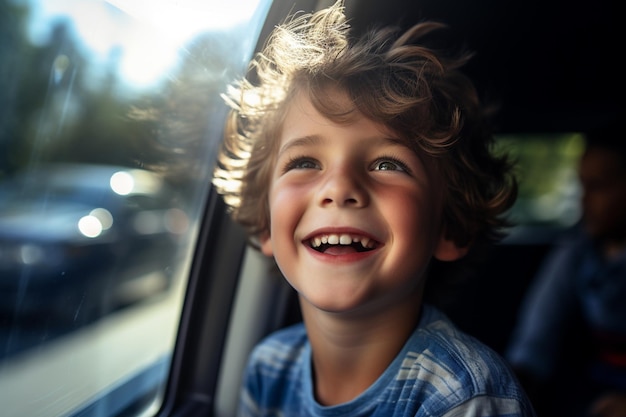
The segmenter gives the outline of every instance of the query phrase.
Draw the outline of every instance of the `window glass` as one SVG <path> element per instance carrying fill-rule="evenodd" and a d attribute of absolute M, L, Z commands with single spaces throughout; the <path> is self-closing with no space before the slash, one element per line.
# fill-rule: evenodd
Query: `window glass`
<path fill-rule="evenodd" d="M 226 108 L 220 96 L 228 82 L 245 71 L 271 0 L 224 1 L 220 0 L 0 0 L 0 251 L 0 402 L 3 416 L 113 415 L 134 410 L 132 414 L 148 414 L 159 407 L 173 350 L 191 256 L 209 188 L 213 160 L 218 147 Z"/>
<path fill-rule="evenodd" d="M 579 133 L 565 133 L 561 134 L 530 134 L 501 136 L 497 138 L 497 148 L 508 151 L 515 163 L 519 186 L 518 198 L 509 215 L 515 226 L 512 234 L 514 238 L 524 231 L 532 230 L 536 233 L 540 230 L 559 230 L 573 225 L 580 220 L 580 186 L 577 172 L 579 160 L 584 149 L 585 141 L 584 135 Z"/>

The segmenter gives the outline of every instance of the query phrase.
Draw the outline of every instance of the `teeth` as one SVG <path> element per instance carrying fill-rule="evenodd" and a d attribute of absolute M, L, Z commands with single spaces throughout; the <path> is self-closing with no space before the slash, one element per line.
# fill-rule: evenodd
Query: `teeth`
<path fill-rule="evenodd" d="M 365 248 L 370 248 L 370 249 L 375 247 L 375 241 L 372 240 L 364 236 L 352 236 L 348 234 L 331 234 L 327 235 L 317 236 L 311 239 L 311 245 L 314 247 L 318 247 L 324 244 L 339 245 L 349 245 L 353 243 L 359 243 Z"/>
<path fill-rule="evenodd" d="M 349 235 L 341 234 L 339 238 L 339 243 L 342 245 L 349 245 L 352 243 L 352 239 Z"/>

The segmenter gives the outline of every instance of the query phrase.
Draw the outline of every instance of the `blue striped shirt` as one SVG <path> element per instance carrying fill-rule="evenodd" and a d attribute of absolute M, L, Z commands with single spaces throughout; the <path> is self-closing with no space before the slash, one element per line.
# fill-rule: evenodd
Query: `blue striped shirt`
<path fill-rule="evenodd" d="M 262 416 L 301 417 L 416 416 L 535 416 L 534 412 L 525 394 L 508 366 L 500 356 L 474 338 L 458 330 L 446 316 L 434 307 L 425 305 L 418 326 L 397 356 L 382 375 L 365 391 L 349 402 L 333 406 L 323 406 L 315 401 L 311 363 L 311 349 L 303 324 L 298 324 L 276 332 L 261 342 L 253 351 L 246 369 L 239 408 L 239 417 Z"/>

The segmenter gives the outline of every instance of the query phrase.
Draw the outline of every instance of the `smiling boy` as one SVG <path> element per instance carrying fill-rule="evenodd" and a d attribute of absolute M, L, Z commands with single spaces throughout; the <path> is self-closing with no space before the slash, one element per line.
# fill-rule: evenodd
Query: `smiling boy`
<path fill-rule="evenodd" d="M 442 26 L 423 22 L 402 35 L 391 29 L 378 30 L 360 39 L 350 39 L 341 1 L 313 15 L 296 16 L 275 30 L 263 52 L 251 63 L 259 81 L 256 85 L 243 79 L 229 91 L 228 102 L 233 107 L 214 183 L 233 210 L 233 218 L 246 228 L 255 246 L 275 260 L 285 278 L 298 293 L 304 322 L 280 331 L 263 340 L 252 353 L 246 372 L 239 411 L 241 416 L 532 416 L 533 410 L 508 366 L 497 354 L 459 330 L 438 310 L 424 301 L 427 279 L 444 286 L 446 276 L 429 274 L 433 258 L 445 262 L 463 258 L 472 243 L 496 240 L 504 223 L 499 215 L 513 203 L 516 188 L 506 159 L 490 155 L 491 139 L 472 82 L 456 70 L 468 57 L 448 58 L 416 42 Z"/>

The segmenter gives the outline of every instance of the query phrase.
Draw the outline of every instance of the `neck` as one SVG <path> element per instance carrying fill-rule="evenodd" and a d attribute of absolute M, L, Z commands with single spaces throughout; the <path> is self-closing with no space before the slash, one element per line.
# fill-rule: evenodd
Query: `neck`
<path fill-rule="evenodd" d="M 320 311 L 301 299 L 302 311 L 313 353 L 313 369 L 316 400 L 322 405 L 336 405 L 354 399 L 376 381 L 398 354 L 410 336 L 418 322 L 421 306 L 421 290 L 387 311 L 360 316 Z"/>

